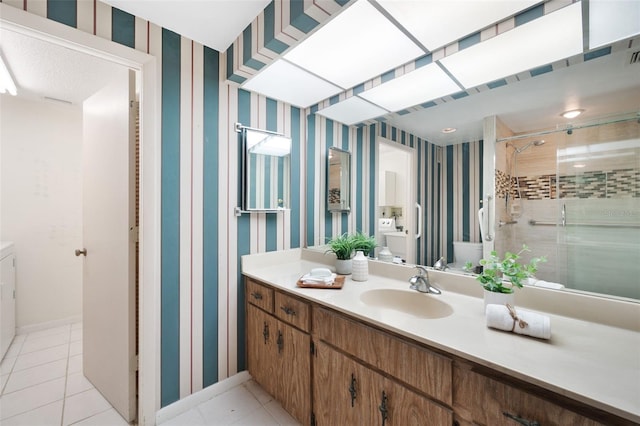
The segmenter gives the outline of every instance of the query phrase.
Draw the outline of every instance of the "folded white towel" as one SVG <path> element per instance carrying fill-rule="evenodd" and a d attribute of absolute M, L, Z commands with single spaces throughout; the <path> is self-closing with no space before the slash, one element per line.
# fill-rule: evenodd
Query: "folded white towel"
<path fill-rule="evenodd" d="M 486 308 L 486 321 L 488 327 L 504 330 L 543 339 L 551 339 L 551 333 L 550 318 L 540 314 L 520 309 L 516 311 L 511 305 L 505 305 L 489 304 Z"/>
<path fill-rule="evenodd" d="M 302 282 L 306 284 L 323 284 L 329 286 L 333 284 L 338 274 L 333 273 L 329 276 L 319 277 L 321 276 L 314 276 L 309 273 L 304 275 L 301 279 Z"/>

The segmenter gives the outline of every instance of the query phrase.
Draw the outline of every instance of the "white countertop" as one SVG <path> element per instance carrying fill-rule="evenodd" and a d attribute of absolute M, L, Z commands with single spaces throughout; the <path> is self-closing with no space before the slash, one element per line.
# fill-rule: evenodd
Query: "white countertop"
<path fill-rule="evenodd" d="M 408 281 L 403 277 L 396 279 L 385 277 L 388 273 L 370 276 L 367 282 L 356 282 L 347 277 L 343 289 L 312 289 L 298 288 L 295 283 L 303 275 L 315 267 L 328 266 L 318 261 L 302 259 L 300 249 L 243 256 L 243 274 L 274 286 L 311 301 L 350 315 L 412 339 L 482 365 L 493 368 L 518 378 L 633 421 L 640 423 L 640 332 L 540 311 L 551 318 L 552 339 L 542 340 L 487 328 L 485 322 L 482 298 L 454 291 L 457 285 L 449 286 L 441 284 L 442 295 L 422 294 L 409 289 Z M 409 292 L 416 297 L 437 298 L 453 307 L 453 314 L 444 318 L 430 319 L 419 318 L 402 311 L 368 306 L 359 298 L 366 290 L 391 288 Z M 401 275 L 414 274 L 411 268 L 393 265 Z M 370 271 L 383 269 L 379 262 L 370 262 Z M 453 273 L 446 276 L 456 277 Z"/>

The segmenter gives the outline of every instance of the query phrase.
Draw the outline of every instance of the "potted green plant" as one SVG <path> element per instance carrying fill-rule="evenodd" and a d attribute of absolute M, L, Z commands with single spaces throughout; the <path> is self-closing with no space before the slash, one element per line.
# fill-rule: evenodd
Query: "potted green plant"
<path fill-rule="evenodd" d="M 369 236 L 365 234 L 360 231 L 358 231 L 353 237 L 354 251 L 363 251 L 363 255 L 372 257 L 374 254 L 374 250 L 377 245 L 377 242 L 374 236 Z"/>
<path fill-rule="evenodd" d="M 355 248 L 355 240 L 354 236 L 347 233 L 345 233 L 337 237 L 332 238 L 328 242 L 329 249 L 324 253 L 334 253 L 336 256 L 336 272 L 339 274 L 346 275 L 351 274 L 352 270 L 351 258 L 352 258 Z"/>
<path fill-rule="evenodd" d="M 518 262 L 523 252 L 531 250 L 524 244 L 521 250 L 516 253 L 507 251 L 502 259 L 498 256 L 496 251 L 492 251 L 489 258 L 480 260 L 480 264 L 483 268 L 482 271 L 476 278 L 481 284 L 484 289 L 484 296 L 485 306 L 492 303 L 501 304 L 509 303 L 514 305 L 514 292 L 515 288 L 522 288 L 524 281 L 533 276 L 537 271 L 538 263 L 547 261 L 545 257 L 534 257 L 526 264 Z M 465 266 L 468 271 L 473 267 L 469 261 Z"/>

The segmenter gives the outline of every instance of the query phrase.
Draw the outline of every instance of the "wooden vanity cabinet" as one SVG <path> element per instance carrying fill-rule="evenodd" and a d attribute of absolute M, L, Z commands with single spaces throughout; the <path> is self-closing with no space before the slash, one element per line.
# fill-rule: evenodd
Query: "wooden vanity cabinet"
<path fill-rule="evenodd" d="M 247 312 L 246 330 L 247 334 L 247 361 L 248 371 L 263 388 L 282 404 L 283 408 L 304 425 L 309 423 L 311 414 L 311 338 L 309 334 L 300 330 L 274 315 L 274 301 L 279 299 L 279 294 L 272 289 L 246 278 Z M 295 318 L 292 322 L 299 323 L 298 312 L 286 314 L 283 310 L 284 319 Z M 286 301 L 290 307 L 294 301 L 288 295 Z M 295 299 L 295 302 L 303 303 L 309 309 L 305 302 Z M 296 309 L 301 310 L 300 306 L 296 305 Z"/>
<path fill-rule="evenodd" d="M 316 346 L 316 356 L 314 360 L 313 392 L 314 396 L 313 404 L 316 425 L 383 425 L 387 426 L 434 425 L 451 425 L 453 416 L 450 410 L 403 386 L 324 343 L 319 341 Z"/>

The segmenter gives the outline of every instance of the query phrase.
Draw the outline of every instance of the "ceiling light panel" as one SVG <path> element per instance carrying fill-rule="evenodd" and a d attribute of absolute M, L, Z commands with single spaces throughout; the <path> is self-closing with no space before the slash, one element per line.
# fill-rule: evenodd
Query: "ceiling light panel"
<path fill-rule="evenodd" d="M 461 89 L 435 62 L 426 66 L 417 69 L 359 94 L 362 98 L 366 99 L 391 111 L 397 111 L 460 91 Z"/>
<path fill-rule="evenodd" d="M 366 0 L 359 0 L 297 46 L 284 56 L 284 58 L 341 87 L 347 89 L 406 63 L 426 53 L 420 48 L 381 13 Z"/>
<path fill-rule="evenodd" d="M 582 23 L 581 2 L 578 2 L 527 23 L 480 43 L 474 45 L 442 59 L 440 61 L 465 88 L 470 88 L 572 56 L 582 52 Z"/>
<path fill-rule="evenodd" d="M 635 1 L 589 0 L 589 48 L 592 49 L 640 34 L 640 2 Z"/>
<path fill-rule="evenodd" d="M 358 97 L 352 97 L 345 100 L 318 111 L 318 114 L 347 125 L 353 125 L 369 119 L 379 117 L 388 113 L 388 111 L 380 107 Z"/>
<path fill-rule="evenodd" d="M 503 20 L 539 2 L 538 0 L 501 1 L 489 0 L 463 1 L 436 1 L 378 0 L 378 3 L 418 40 L 428 49 L 432 51 L 480 30 L 492 24 Z"/>
<path fill-rule="evenodd" d="M 271 64 L 271 65 L 240 86 L 248 90 L 297 106 L 304 108 L 330 97 L 342 91 L 342 89 L 286 61 L 280 59 Z"/>

